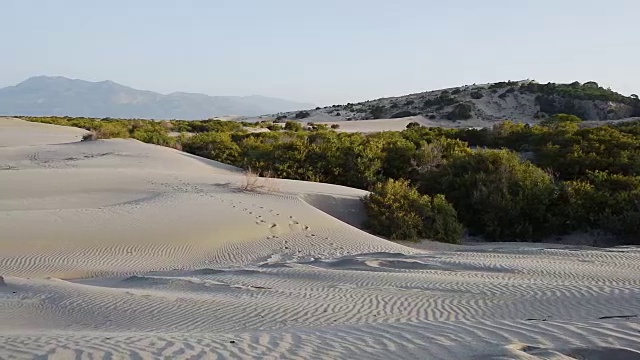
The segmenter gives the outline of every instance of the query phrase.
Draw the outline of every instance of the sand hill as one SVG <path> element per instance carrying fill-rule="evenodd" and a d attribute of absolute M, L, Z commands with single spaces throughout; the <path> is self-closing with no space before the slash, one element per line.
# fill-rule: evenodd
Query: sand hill
<path fill-rule="evenodd" d="M 390 242 L 357 229 L 362 217 L 359 199 L 364 191 L 332 185 L 285 180 L 249 179 L 238 169 L 171 149 L 120 139 L 79 142 L 84 131 L 0 118 L 0 359 L 126 358 L 151 359 L 251 358 L 260 359 L 418 359 L 638 359 L 640 352 L 640 252 L 636 246 L 605 249 L 552 246 L 541 244 L 488 244 L 457 246 L 424 242 L 417 248 Z M 248 183 L 256 191 L 243 191 Z"/>
<path fill-rule="evenodd" d="M 558 113 L 573 114 L 590 121 L 611 121 L 640 116 L 640 101 L 636 95 L 624 96 L 599 86 L 596 82 L 564 84 L 539 84 L 530 80 L 523 80 L 484 84 L 476 84 L 362 102 L 267 115 L 252 119 L 257 120 L 294 120 L 326 124 L 338 123 L 342 129 L 360 128 L 367 125 L 348 124 L 342 122 L 357 122 L 361 120 L 379 121 L 377 128 L 381 128 L 384 118 L 387 130 L 400 130 L 400 124 L 415 121 L 425 126 L 458 127 L 488 127 L 506 120 L 523 123 L 537 123 L 546 117 Z"/>

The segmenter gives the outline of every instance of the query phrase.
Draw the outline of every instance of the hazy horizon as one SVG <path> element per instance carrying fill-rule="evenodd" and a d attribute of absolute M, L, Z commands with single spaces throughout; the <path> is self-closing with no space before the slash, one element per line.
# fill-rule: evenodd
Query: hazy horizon
<path fill-rule="evenodd" d="M 14 85 L 32 76 L 47 75 L 94 81 L 109 80 L 138 89 L 163 93 L 184 92 L 231 96 L 260 95 L 323 105 L 340 104 L 469 84 L 531 78 L 541 82 L 594 81 L 627 95 L 640 92 L 640 76 L 635 61 L 640 52 L 634 33 L 635 14 L 640 13 L 640 3 L 629 0 L 612 0 L 605 5 L 569 0 L 560 3 L 546 0 L 526 4 L 495 0 L 479 3 L 467 0 L 451 4 L 429 1 L 351 1 L 347 3 L 334 0 L 307 2 L 279 0 L 266 3 L 258 1 L 138 1 L 134 4 L 121 0 L 98 4 L 76 0 L 49 2 L 8 0 L 0 4 L 3 20 L 0 24 L 0 87 Z"/>

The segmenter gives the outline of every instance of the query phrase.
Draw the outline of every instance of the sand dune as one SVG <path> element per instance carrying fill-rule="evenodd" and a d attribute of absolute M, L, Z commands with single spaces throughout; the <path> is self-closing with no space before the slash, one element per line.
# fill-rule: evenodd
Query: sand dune
<path fill-rule="evenodd" d="M 0 271 L 0 358 L 127 358 L 386 359 L 390 357 L 414 359 L 640 359 L 640 249 L 631 246 L 608 249 L 513 245 L 459 246 L 425 243 L 419 249 L 385 241 L 355 228 L 363 219 L 358 199 L 365 192 L 333 185 L 271 179 L 264 192 L 240 192 L 245 179 L 240 169 L 168 149 L 125 139 L 76 142 L 77 130 L 55 127 L 53 139 L 46 125 L 0 119 Z M 8 127 L 19 128 L 24 144 L 3 134 Z"/>

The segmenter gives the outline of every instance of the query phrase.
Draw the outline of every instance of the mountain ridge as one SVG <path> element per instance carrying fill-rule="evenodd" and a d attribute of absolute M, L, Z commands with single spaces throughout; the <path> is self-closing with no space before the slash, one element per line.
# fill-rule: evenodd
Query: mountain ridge
<path fill-rule="evenodd" d="M 108 80 L 92 81 L 56 76 L 39 75 L 31 77 L 13 86 L 0 88 L 0 115 L 43 116 L 71 116 L 158 119 L 185 119 L 189 120 L 232 115 L 253 116 L 268 113 L 294 110 L 314 106 L 314 105 L 258 95 L 238 96 L 212 96 L 200 93 L 176 92 L 164 94 L 148 90 L 140 90 Z"/>

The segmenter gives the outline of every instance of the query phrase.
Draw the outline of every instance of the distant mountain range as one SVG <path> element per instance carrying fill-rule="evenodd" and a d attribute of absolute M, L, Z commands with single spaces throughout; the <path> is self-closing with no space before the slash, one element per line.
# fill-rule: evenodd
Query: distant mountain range
<path fill-rule="evenodd" d="M 71 116 L 160 119 L 204 119 L 213 117 L 235 115 L 253 116 L 268 113 L 274 113 L 314 107 L 314 105 L 256 95 L 248 96 L 209 96 L 204 94 L 177 92 L 166 95 L 150 91 L 138 90 L 110 81 L 93 82 L 57 76 L 37 76 L 28 79 L 14 86 L 0 88 L 0 115 L 53 116 Z"/>

